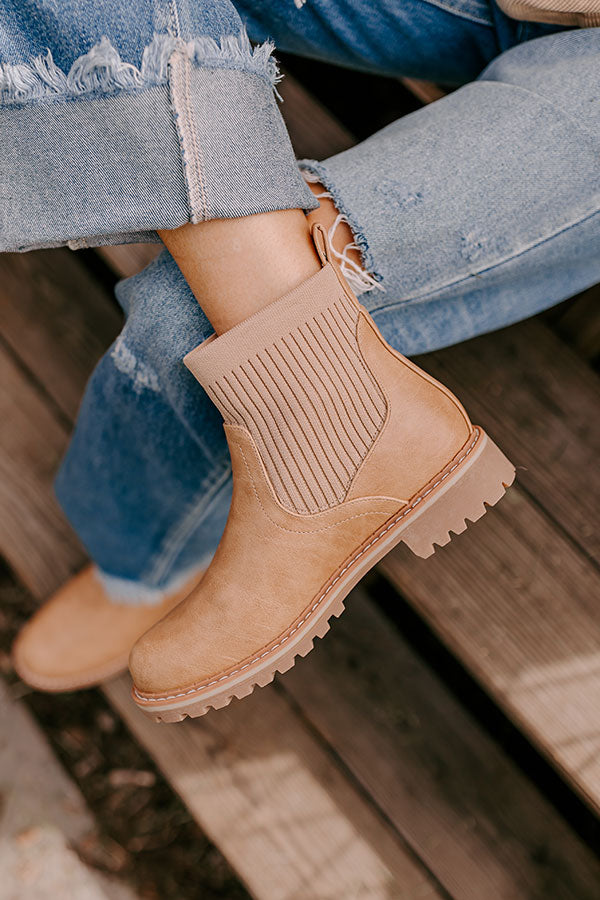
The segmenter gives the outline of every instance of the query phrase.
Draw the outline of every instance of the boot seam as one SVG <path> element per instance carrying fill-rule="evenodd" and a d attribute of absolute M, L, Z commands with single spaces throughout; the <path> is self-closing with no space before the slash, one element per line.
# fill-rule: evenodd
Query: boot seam
<path fill-rule="evenodd" d="M 473 430 L 472 424 L 466 411 L 463 406 L 455 395 L 439 381 L 389 345 L 382 336 L 377 327 L 370 313 L 364 308 L 364 316 L 367 322 L 374 332 L 382 345 L 397 361 L 406 366 L 415 374 L 445 397 L 456 409 L 461 416 L 467 428 L 467 436 L 466 441 Z"/>
<path fill-rule="evenodd" d="M 246 470 L 252 486 L 254 494 L 266 518 L 280 530 L 290 533 L 299 534 L 317 534 L 321 532 L 326 531 L 352 520 L 369 515 L 374 515 L 378 514 L 387 515 L 390 510 L 371 510 L 346 517 L 328 525 L 316 529 L 306 530 L 287 528 L 276 522 L 269 514 L 260 497 L 256 487 L 255 481 L 248 463 L 246 456 L 242 447 L 238 445 L 239 450 L 242 456 Z M 279 504 L 284 511 L 289 514 L 301 515 L 289 510 L 281 504 Z M 399 503 L 405 505 L 407 501 L 402 500 L 398 500 Z M 272 490 L 270 483 L 267 478 L 270 490 Z M 331 507 L 328 509 L 334 509 L 337 507 Z M 319 512 L 327 512 L 327 509 Z"/>
<path fill-rule="evenodd" d="M 474 428 L 474 438 L 462 455 L 432 484 L 413 500 L 411 504 L 398 515 L 394 516 L 383 529 L 377 529 L 373 538 L 356 553 L 352 555 L 350 559 L 311 605 L 298 623 L 290 629 L 274 644 L 269 645 L 267 649 L 259 653 L 233 670 L 229 671 L 217 678 L 210 676 L 208 680 L 196 685 L 189 689 L 168 695 L 153 697 L 146 695 L 133 686 L 133 693 L 141 700 L 148 703 L 173 700 L 196 693 L 201 690 L 218 684 L 240 673 L 271 654 L 290 639 L 312 615 L 325 599 L 335 585 L 350 567 L 354 565 L 363 555 L 403 518 L 413 510 L 459 466 L 470 454 L 477 444 L 482 434 L 480 428 Z"/>

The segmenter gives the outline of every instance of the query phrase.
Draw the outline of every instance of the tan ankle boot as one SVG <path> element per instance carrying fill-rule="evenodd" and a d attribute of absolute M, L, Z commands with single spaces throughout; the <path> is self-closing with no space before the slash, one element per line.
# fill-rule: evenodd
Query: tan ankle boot
<path fill-rule="evenodd" d="M 91 565 L 70 580 L 40 608 L 19 633 L 13 647 L 13 664 L 21 679 L 36 689 L 49 692 L 66 692 L 94 686 L 126 670 L 129 653 L 135 641 L 186 596 L 199 581 L 200 575 L 156 605 L 130 605 L 115 603 L 106 594 Z"/>
<path fill-rule="evenodd" d="M 514 477 L 514 468 L 480 428 L 473 427 L 460 403 L 448 390 L 388 346 L 329 260 L 324 231 L 317 226 L 312 232 L 324 268 L 297 288 L 221 336 L 208 339 L 184 360 L 223 414 L 233 467 L 234 492 L 228 523 L 216 554 L 199 587 L 178 607 L 137 642 L 130 657 L 135 703 L 158 720 L 175 721 L 223 706 L 292 667 L 296 655 L 305 655 L 327 630 L 329 618 L 342 612 L 344 598 L 361 577 L 402 539 L 417 555 L 428 556 L 440 545 L 484 514 L 486 504 L 496 504 Z"/>

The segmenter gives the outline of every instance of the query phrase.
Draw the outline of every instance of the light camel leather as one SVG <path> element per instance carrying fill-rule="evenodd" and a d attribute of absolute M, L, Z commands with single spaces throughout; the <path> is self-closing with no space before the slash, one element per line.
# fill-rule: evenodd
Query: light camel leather
<path fill-rule="evenodd" d="M 228 521 L 215 557 L 196 591 L 138 641 L 131 652 L 130 667 L 139 699 L 169 697 L 202 688 L 241 670 L 281 643 L 303 621 L 325 587 L 344 567 L 346 562 L 452 460 L 472 435 L 472 427 L 463 409 L 448 391 L 389 347 L 327 259 L 324 233 L 316 232 L 316 243 L 325 266 L 316 276 L 219 338 L 209 339 L 184 360 L 222 410 L 232 460 L 234 492 Z M 303 337 L 326 334 L 333 348 L 335 316 L 340 316 L 335 348 L 323 353 L 319 366 Z M 339 431 L 326 442 L 316 420 L 339 422 Z M 320 494 L 314 482 L 318 471 L 318 457 L 331 483 Z M 267 358 L 280 361 L 276 383 L 265 367 Z M 316 452 L 311 455 L 305 439 L 310 434 Z M 285 359 L 285 347 L 303 348 Z M 364 383 L 360 389 L 355 384 L 358 372 Z M 319 498 L 321 509 L 309 508 Z M 313 431 L 307 418 L 313 410 Z"/>
<path fill-rule="evenodd" d="M 497 0 L 498 4 L 503 11 L 512 18 L 535 22 L 558 24 L 564 26 L 572 26 L 587 27 L 600 26 L 600 0 Z"/>
<path fill-rule="evenodd" d="M 97 684 L 125 670 L 129 653 L 135 641 L 189 592 L 197 582 L 197 577 L 157 605 L 127 605 L 114 603 L 108 598 L 91 565 L 71 579 L 39 609 L 21 630 L 13 647 L 13 664 L 21 678 L 35 688 L 47 691 L 71 691 Z"/>
<path fill-rule="evenodd" d="M 365 362 L 384 392 L 388 407 L 388 415 L 377 441 L 352 483 L 347 499 L 363 496 L 383 494 L 392 490 L 395 496 L 410 498 L 454 457 L 469 438 L 472 428 L 466 412 L 454 396 L 442 385 L 405 358 L 391 350 L 385 342 L 368 314 L 362 310 L 358 324 L 358 341 Z"/>
<path fill-rule="evenodd" d="M 137 690 L 150 695 L 201 684 L 236 668 L 274 643 L 302 617 L 315 594 L 342 561 L 401 506 L 396 500 L 373 498 L 353 500 L 309 516 L 304 516 L 288 511 L 277 501 L 251 437 L 240 426 L 225 426 L 232 460 L 234 490 L 229 518 L 216 554 L 201 583 L 184 602 L 150 630 L 132 649 L 130 667 Z"/>

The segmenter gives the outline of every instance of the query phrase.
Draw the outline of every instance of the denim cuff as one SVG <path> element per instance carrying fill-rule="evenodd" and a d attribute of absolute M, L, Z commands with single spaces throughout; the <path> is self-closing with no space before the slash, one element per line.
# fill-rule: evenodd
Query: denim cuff
<path fill-rule="evenodd" d="M 210 553 L 203 559 L 173 577 L 160 587 L 148 585 L 140 581 L 115 576 L 105 572 L 98 567 L 94 566 L 95 575 L 106 595 L 113 603 L 130 606 L 158 605 L 171 596 L 181 591 L 184 586 L 194 580 L 199 583 L 214 554 Z"/>
<path fill-rule="evenodd" d="M 270 43 L 252 48 L 244 33 L 222 37 L 219 43 L 205 36 L 188 41 L 159 34 L 145 50 L 140 70 L 122 61 L 106 37 L 73 65 L 68 75 L 57 68 L 48 53 L 27 65 L 0 67 L 0 132 L 2 136 L 0 175 L 0 251 L 20 251 L 68 244 L 72 248 L 157 239 L 154 231 L 215 218 L 229 218 L 288 208 L 315 209 L 318 204 L 298 171 L 288 134 L 278 109 L 273 88 L 278 77 Z"/>

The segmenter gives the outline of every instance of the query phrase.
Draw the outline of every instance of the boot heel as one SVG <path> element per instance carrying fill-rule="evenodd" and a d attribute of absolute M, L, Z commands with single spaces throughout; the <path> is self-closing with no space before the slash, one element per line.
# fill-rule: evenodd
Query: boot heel
<path fill-rule="evenodd" d="M 402 533 L 402 539 L 415 554 L 421 557 L 427 557 L 434 553 L 435 545 L 442 546 L 450 542 L 450 533 L 459 534 L 467 528 L 467 521 L 474 522 L 483 516 L 487 507 L 497 503 L 514 480 L 516 470 L 512 464 L 482 430 L 478 429 L 479 435 L 475 445 L 453 473 L 445 477 L 431 492 L 431 497 L 419 503 Z"/>

